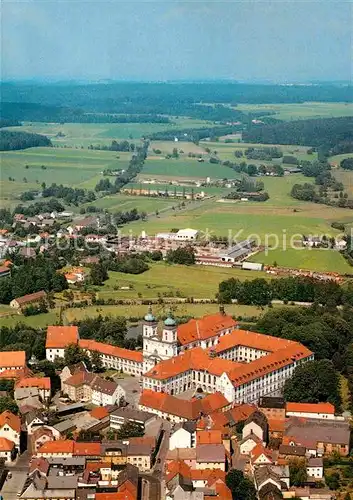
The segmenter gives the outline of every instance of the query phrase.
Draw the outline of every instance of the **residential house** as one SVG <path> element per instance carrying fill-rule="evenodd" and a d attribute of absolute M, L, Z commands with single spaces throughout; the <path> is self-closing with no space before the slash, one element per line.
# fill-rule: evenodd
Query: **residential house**
<path fill-rule="evenodd" d="M 245 422 L 242 433 L 243 439 L 251 434 L 255 434 L 265 445 L 268 441 L 268 422 L 266 416 L 261 412 L 257 410 L 251 415 L 248 418 Z"/>
<path fill-rule="evenodd" d="M 8 374 L 17 375 L 15 374 L 20 371 L 25 371 L 26 367 L 26 356 L 25 351 L 4 351 L 0 353 L 0 373 L 7 371 L 12 372 Z"/>
<path fill-rule="evenodd" d="M 37 429 L 46 424 L 47 419 L 43 416 L 43 412 L 40 410 L 32 410 L 26 414 L 25 419 L 26 424 L 27 432 L 29 436 Z"/>
<path fill-rule="evenodd" d="M 323 474 L 324 470 L 323 465 L 323 459 L 320 457 L 312 457 L 308 459 L 308 460 L 306 469 L 308 478 L 314 478 L 320 480 L 323 478 Z"/>
<path fill-rule="evenodd" d="M 252 466 L 269 465 L 273 463 L 272 454 L 271 450 L 263 446 L 264 445 L 260 442 L 252 449 L 251 454 L 251 462 Z"/>
<path fill-rule="evenodd" d="M 16 390 L 23 388 L 37 388 L 40 397 L 44 400 L 49 400 L 51 395 L 51 381 L 49 377 L 28 377 L 22 379 L 16 383 L 15 388 L 15 398 L 16 396 Z"/>
<path fill-rule="evenodd" d="M 113 429 L 120 429 L 122 425 L 128 422 L 132 422 L 139 425 L 144 429 L 147 424 L 154 421 L 157 418 L 154 414 L 142 411 L 132 409 L 128 407 L 119 407 L 111 412 L 109 416 L 110 420 L 110 427 Z"/>
<path fill-rule="evenodd" d="M 32 453 L 35 454 L 46 442 L 53 441 L 60 439 L 60 433 L 54 427 L 45 425 L 35 429 L 31 435 L 31 443 Z"/>
<path fill-rule="evenodd" d="M 5 460 L 5 464 L 11 463 L 14 459 L 16 456 L 16 452 L 15 443 L 12 441 L 6 438 L 2 437 L 0 437 L 0 458 L 2 458 Z"/>
<path fill-rule="evenodd" d="M 100 406 L 115 405 L 120 399 L 125 397 L 125 392 L 122 387 L 115 383 L 107 380 L 93 373 L 81 371 L 66 379 L 62 384 L 62 391 L 73 401 L 88 401 L 95 405 Z"/>
<path fill-rule="evenodd" d="M 78 343 L 78 326 L 48 326 L 47 330 L 46 345 L 46 359 L 53 362 L 56 357 L 60 358 L 64 358 L 65 350 L 69 345 Z"/>
<path fill-rule="evenodd" d="M 225 471 L 226 467 L 226 452 L 223 444 L 203 444 L 199 445 L 196 445 L 196 469 L 217 469 Z"/>
<path fill-rule="evenodd" d="M 21 422 L 20 417 L 14 414 L 7 410 L 0 414 L 0 437 L 5 438 L 10 441 L 13 442 L 17 450 L 21 449 L 20 448 Z"/>
<path fill-rule="evenodd" d="M 250 454 L 255 447 L 260 443 L 262 443 L 261 439 L 257 437 L 257 435 L 253 433 L 252 433 L 243 438 L 239 443 L 239 450 L 241 455 L 250 455 Z"/>
<path fill-rule="evenodd" d="M 194 448 L 196 444 L 196 423 L 191 421 L 187 421 L 175 425 L 169 439 L 169 449 L 172 450 L 176 448 Z"/>

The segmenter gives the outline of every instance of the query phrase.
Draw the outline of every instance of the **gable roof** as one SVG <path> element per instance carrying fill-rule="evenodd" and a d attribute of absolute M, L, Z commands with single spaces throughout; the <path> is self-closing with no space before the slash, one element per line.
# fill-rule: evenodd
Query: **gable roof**
<path fill-rule="evenodd" d="M 7 451 L 12 451 L 15 445 L 14 442 L 11 441 L 6 438 L 2 437 L 0 437 L 0 451 L 4 452 Z"/>
<path fill-rule="evenodd" d="M 73 452 L 74 456 L 101 456 L 101 446 L 100 442 L 74 442 Z"/>
<path fill-rule="evenodd" d="M 79 339 L 79 346 L 84 349 L 92 351 L 96 351 L 100 353 L 105 355 L 117 357 L 140 363 L 144 362 L 143 361 L 143 353 L 140 351 L 135 351 L 118 347 L 112 345 L 94 341 L 95 340 L 83 339 Z"/>
<path fill-rule="evenodd" d="M 49 377 L 27 377 L 29 378 L 24 378 L 19 381 L 16 385 L 16 388 L 36 387 L 40 389 L 49 390 L 51 389 L 51 381 Z"/>
<path fill-rule="evenodd" d="M 98 420 L 101 420 L 109 416 L 109 413 L 106 407 L 95 407 L 90 411 L 90 415 Z"/>
<path fill-rule="evenodd" d="M 4 351 L 0 352 L 0 368 L 15 367 L 24 367 L 26 364 L 26 356 L 25 351 Z"/>
<path fill-rule="evenodd" d="M 59 348 L 63 349 L 72 344 L 77 344 L 79 337 L 78 330 L 78 326 L 48 326 L 47 331 L 46 344 L 46 348 Z"/>
<path fill-rule="evenodd" d="M 20 297 L 15 298 L 14 300 L 21 306 L 25 305 L 25 304 L 46 299 L 47 295 L 45 291 L 42 290 L 37 292 Z"/>
<path fill-rule="evenodd" d="M 197 445 L 206 444 L 223 444 L 221 431 L 217 430 L 202 430 L 196 432 L 196 443 Z"/>
<path fill-rule="evenodd" d="M 158 410 L 164 413 L 171 414 L 189 420 L 196 420 L 203 413 L 208 414 L 215 410 L 218 410 L 230 404 L 221 393 L 217 392 L 209 395 L 202 399 L 194 399 L 190 401 L 180 399 L 170 394 L 144 389 L 141 394 L 139 405 Z"/>
<path fill-rule="evenodd" d="M 286 412 L 292 412 L 315 413 L 322 413 L 334 415 L 335 413 L 335 406 L 328 402 L 322 403 L 306 403 L 286 402 Z"/>
<path fill-rule="evenodd" d="M 235 328 L 237 323 L 232 317 L 221 313 L 219 313 L 212 315 L 206 315 L 199 319 L 192 319 L 186 323 L 178 326 L 177 333 L 178 340 L 182 346 L 196 341 L 203 340 L 216 336 L 221 330 Z"/>
<path fill-rule="evenodd" d="M 18 433 L 20 433 L 21 427 L 21 422 L 20 417 L 7 410 L 0 414 L 0 428 L 7 424 L 11 428 Z"/>
<path fill-rule="evenodd" d="M 268 459 L 271 461 L 272 461 L 272 456 L 271 449 L 270 451 L 267 447 L 266 449 L 261 442 L 258 442 L 251 452 L 251 457 L 253 462 L 257 462 L 255 461 L 262 455 L 263 455 Z"/>
<path fill-rule="evenodd" d="M 67 454 L 73 454 L 74 448 L 74 441 L 70 440 L 58 440 L 56 441 L 49 441 L 45 443 L 41 446 L 37 452 L 37 453 L 54 454 L 64 453 Z"/>

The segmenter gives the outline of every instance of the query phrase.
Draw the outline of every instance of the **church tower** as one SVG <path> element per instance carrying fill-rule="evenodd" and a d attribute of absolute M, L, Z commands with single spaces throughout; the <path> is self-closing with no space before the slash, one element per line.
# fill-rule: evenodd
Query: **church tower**
<path fill-rule="evenodd" d="M 178 352 L 177 351 L 177 328 L 175 320 L 172 316 L 171 312 L 169 312 L 168 316 L 164 322 L 162 334 L 162 341 L 164 344 L 165 353 L 165 357 L 168 359 L 172 357 L 177 356 Z"/>

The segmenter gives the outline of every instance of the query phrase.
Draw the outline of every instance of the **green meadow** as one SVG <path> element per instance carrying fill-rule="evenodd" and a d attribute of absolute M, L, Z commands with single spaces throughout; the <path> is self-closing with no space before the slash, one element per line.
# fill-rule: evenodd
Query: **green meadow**
<path fill-rule="evenodd" d="M 291 120 L 318 118 L 353 116 L 353 105 L 349 103 L 337 102 L 303 102 L 305 103 L 285 104 L 261 104 L 257 105 L 247 104 L 240 104 L 235 108 L 246 113 L 255 113 L 258 111 L 265 111 L 274 112 L 273 117 L 277 119 L 286 121 Z"/>
<path fill-rule="evenodd" d="M 208 161 L 200 162 L 196 159 L 192 159 L 181 157 L 177 159 L 173 158 L 169 159 L 154 157 L 153 159 L 147 158 L 143 170 L 143 174 L 148 176 L 158 175 L 168 177 L 180 178 L 181 177 L 206 179 L 206 177 L 217 179 L 229 178 L 230 179 L 239 177 L 239 175 L 230 168 L 219 164 L 212 164 Z"/>
<path fill-rule="evenodd" d="M 280 266 L 298 268 L 306 270 L 310 270 L 336 272 L 342 274 L 353 274 L 353 269 L 339 252 L 331 249 L 318 249 L 296 248 L 290 248 L 285 250 L 281 249 L 270 249 L 266 252 L 262 252 L 253 256 L 249 260 L 253 262 L 259 262 L 268 265 L 272 265 L 275 261 Z"/>

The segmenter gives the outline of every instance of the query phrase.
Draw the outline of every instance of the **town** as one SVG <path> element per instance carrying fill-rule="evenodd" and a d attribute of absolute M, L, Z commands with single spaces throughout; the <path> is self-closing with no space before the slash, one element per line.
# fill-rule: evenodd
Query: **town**
<path fill-rule="evenodd" d="M 1 473 L 2 493 L 5 499 L 94 499 L 99 500 L 134 499 L 232 499 L 238 488 L 248 492 L 249 498 L 300 498 L 330 500 L 334 495 L 331 487 L 336 476 L 324 474 L 332 459 L 348 465 L 351 444 L 349 415 L 339 414 L 333 404 L 327 402 L 307 403 L 292 402 L 283 398 L 283 389 L 297 368 L 313 361 L 315 354 L 300 343 L 241 329 L 239 324 L 220 307 L 219 313 L 177 325 L 171 314 L 160 324 L 149 307 L 142 324 L 142 350 L 131 350 L 81 337 L 77 326 L 47 326 L 44 362 L 55 368 L 47 375 L 38 373 L 38 361 L 33 357 L 28 360 L 24 351 L 4 351 L 0 353 L 0 383 L 12 383 L 13 404 L 0 414 L 0 455 L 3 460 Z"/>

